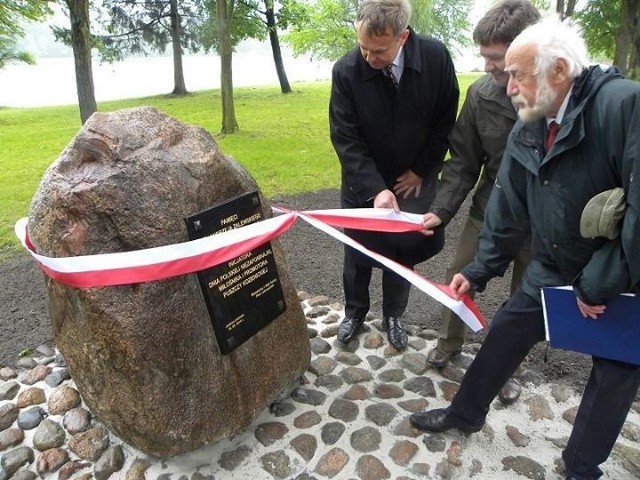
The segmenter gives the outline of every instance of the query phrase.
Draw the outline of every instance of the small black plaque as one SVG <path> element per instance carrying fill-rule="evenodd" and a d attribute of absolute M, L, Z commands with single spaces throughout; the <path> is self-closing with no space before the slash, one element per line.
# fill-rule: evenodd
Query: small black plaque
<path fill-rule="evenodd" d="M 221 352 L 227 355 L 286 310 L 286 306 L 271 243 L 268 242 L 259 247 L 224 263 L 197 273 Z M 250 192 L 214 206 L 185 219 L 190 239 L 196 239 L 244 226 L 262 220 L 262 212 L 258 192 Z"/>

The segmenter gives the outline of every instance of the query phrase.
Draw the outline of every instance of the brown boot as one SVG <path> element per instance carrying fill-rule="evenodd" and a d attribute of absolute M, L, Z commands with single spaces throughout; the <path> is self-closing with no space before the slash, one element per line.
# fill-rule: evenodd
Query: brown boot
<path fill-rule="evenodd" d="M 452 357 L 460 353 L 462 351 L 459 349 L 452 351 L 448 351 L 444 350 L 437 346 L 428 353 L 427 358 L 427 363 L 436 368 L 442 368 L 446 366 L 449 362 Z"/>

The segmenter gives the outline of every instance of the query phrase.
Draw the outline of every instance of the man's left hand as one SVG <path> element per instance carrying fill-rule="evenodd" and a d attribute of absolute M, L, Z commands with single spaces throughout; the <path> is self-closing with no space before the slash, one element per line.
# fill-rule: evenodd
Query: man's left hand
<path fill-rule="evenodd" d="M 395 195 L 401 196 L 406 199 L 413 193 L 416 198 L 420 195 L 422 184 L 422 178 L 410 170 L 408 170 L 396 179 L 397 181 L 393 188 Z"/>
<path fill-rule="evenodd" d="M 387 189 L 380 192 L 374 197 L 374 201 L 373 206 L 376 208 L 389 208 L 393 209 L 396 213 L 400 211 L 395 194 Z"/>
<path fill-rule="evenodd" d="M 578 307 L 583 317 L 586 318 L 596 319 L 598 315 L 602 314 L 605 311 L 606 307 L 605 305 L 588 305 L 578 298 L 576 298 Z"/>

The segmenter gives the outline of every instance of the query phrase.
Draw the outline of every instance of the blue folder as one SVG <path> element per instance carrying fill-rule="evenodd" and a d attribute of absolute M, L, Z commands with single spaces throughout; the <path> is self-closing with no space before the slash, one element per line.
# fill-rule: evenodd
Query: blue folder
<path fill-rule="evenodd" d="M 605 312 L 595 319 L 583 318 L 577 306 L 575 294 L 571 287 L 558 287 L 556 288 L 543 288 L 542 295 L 547 339 L 551 346 L 633 364 L 640 365 L 640 296 L 623 294 L 608 302 Z"/>

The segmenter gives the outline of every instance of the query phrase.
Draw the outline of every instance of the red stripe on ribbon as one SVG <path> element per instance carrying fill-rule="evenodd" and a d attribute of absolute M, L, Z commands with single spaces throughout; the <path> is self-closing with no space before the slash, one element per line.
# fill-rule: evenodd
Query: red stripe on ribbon
<path fill-rule="evenodd" d="M 197 255 L 149 265 L 140 265 L 129 267 L 77 272 L 63 272 L 52 269 L 35 259 L 37 264 L 49 277 L 64 284 L 78 288 L 102 287 L 155 281 L 197 272 L 233 259 L 247 252 L 260 246 L 288 230 L 296 220 L 296 216 L 292 216 L 278 228 L 236 244 L 211 250 Z M 27 235 L 26 244 L 33 251 L 33 247 Z"/>

